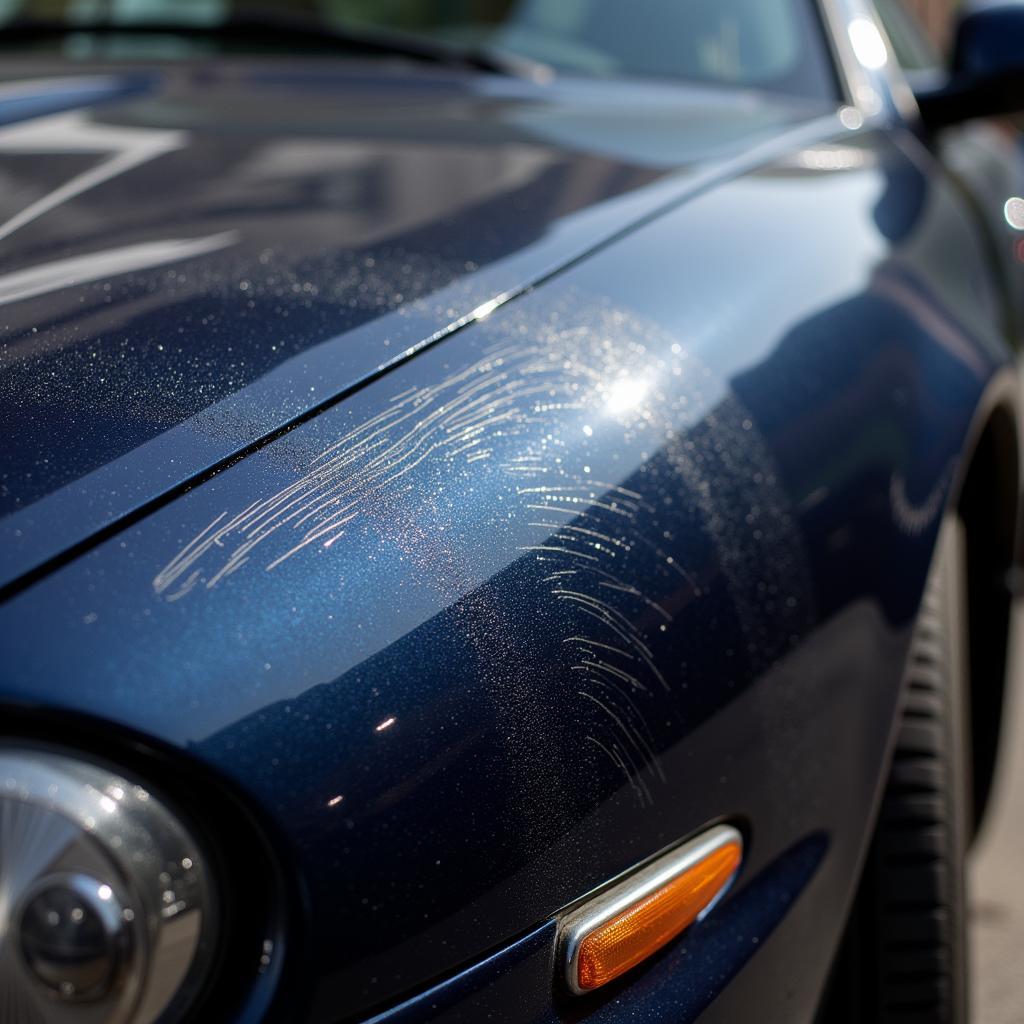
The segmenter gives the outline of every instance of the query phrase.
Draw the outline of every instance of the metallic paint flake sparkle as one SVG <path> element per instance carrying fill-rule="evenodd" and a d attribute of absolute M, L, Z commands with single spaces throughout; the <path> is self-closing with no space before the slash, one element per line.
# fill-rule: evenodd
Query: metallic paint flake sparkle
<path fill-rule="evenodd" d="M 446 377 L 396 393 L 378 414 L 359 423 L 309 459 L 293 483 L 238 510 L 227 509 L 197 532 L 153 577 L 153 592 L 169 602 L 226 585 L 241 570 L 271 572 L 293 558 L 335 557 L 349 535 L 372 523 L 383 532 L 382 545 L 393 543 L 398 523 L 415 536 L 407 555 L 443 566 L 457 557 L 450 528 L 421 527 L 438 491 L 464 491 L 488 477 L 504 489 L 506 514 L 536 531 L 536 542 L 516 548 L 538 566 L 531 578 L 565 609 L 564 668 L 568 691 L 595 711 L 597 731 L 582 738 L 610 760 L 643 806 L 655 803 L 656 787 L 667 782 L 638 695 L 677 685 L 674 671 L 654 655 L 655 638 L 673 627 L 674 613 L 650 597 L 653 574 L 677 580 L 684 605 L 703 596 L 698 580 L 651 524 L 667 494 L 686 489 L 696 497 L 727 577 L 747 647 L 755 653 L 780 632 L 767 612 L 786 591 L 791 632 L 811 617 L 812 601 L 802 545 L 764 443 L 736 397 L 719 398 L 723 387 L 678 339 L 632 312 L 579 296 L 542 319 L 509 313 L 498 323 L 480 324 L 494 338 L 482 358 Z M 638 478 L 650 486 L 636 491 L 593 477 L 589 450 L 626 450 L 640 436 L 667 453 L 667 480 L 642 461 Z M 727 503 L 715 498 L 698 449 L 681 438 L 680 425 L 700 416 L 710 417 L 736 488 Z M 759 561 L 764 565 L 764 599 L 753 605 L 745 595 L 744 568 Z M 560 326 L 569 306 L 590 309 L 585 323 Z M 584 444 L 571 441 L 581 420 L 594 425 Z M 338 616 L 354 612 L 341 601 Z"/>
<path fill-rule="evenodd" d="M 549 86 L 434 70 L 318 67 L 287 62 L 268 75 L 257 62 L 119 71 L 68 79 L 66 62 L 38 59 L 24 83 L 0 87 L 0 168 L 10 184 L 0 198 L 0 271 L 18 275 L 28 268 L 166 239 L 238 232 L 238 243 L 225 252 L 210 251 L 177 274 L 145 263 L 100 281 L 70 280 L 35 303 L 28 294 L 5 310 L 3 328 L 14 349 L 0 353 L 0 392 L 17 412 L 0 464 L 0 577 L 14 576 L 275 428 L 463 322 L 484 316 L 506 297 L 663 206 L 754 144 L 802 121 L 805 108 L 786 102 L 737 105 L 707 89 L 699 92 L 714 117 L 695 110 L 687 90 L 650 83 L 628 96 L 594 82 L 605 115 L 577 117 L 578 86 L 556 82 Z M 56 447 L 38 409 L 61 408 L 65 443 Z M 626 121 L 646 149 L 616 143 L 616 126 Z M 87 517 L 65 515 L 69 503 L 88 510 Z M 162 216 L 167 205 L 175 209 L 173 232 Z M 4 110 L 4 89 L 17 110 Z"/>
<path fill-rule="evenodd" d="M 477 242 L 486 223 L 498 277 L 468 273 L 420 300 L 408 297 L 404 237 L 377 263 L 364 325 L 277 362 L 242 399 L 164 433 L 103 474 L 8 517 L 0 554 L 6 577 L 160 493 L 163 499 L 0 606 L 4 721 L 93 737 L 100 749 L 161 750 L 172 786 L 178 764 L 227 787 L 263 817 L 287 875 L 308 898 L 295 903 L 303 951 L 281 942 L 283 1013 L 312 1024 L 395 1012 L 402 1021 L 554 1020 L 549 937 L 536 957 L 537 924 L 723 813 L 739 808 L 755 826 L 746 875 L 714 915 L 629 983 L 630 1002 L 597 993 L 587 1013 L 607 1024 L 633 1017 L 728 1024 L 754 1015 L 766 1024 L 811 1019 L 850 897 L 886 751 L 907 634 L 932 551 L 931 511 L 1006 353 L 992 268 L 977 225 L 932 155 L 896 124 L 769 126 L 770 153 L 751 142 L 764 120 L 742 95 L 720 95 L 714 118 L 699 104 L 677 132 L 639 119 L 630 138 L 648 141 L 615 158 L 671 171 L 660 181 L 612 196 L 635 179 L 612 173 L 578 219 L 533 192 L 536 236 L 504 246 L 521 217 L 513 201 L 468 214 L 452 241 Z M 514 347 L 546 359 L 549 344 L 570 357 L 550 396 L 510 395 L 519 420 L 434 451 L 359 505 L 356 518 L 285 557 L 315 524 L 278 526 L 211 587 L 205 586 L 251 538 L 233 533 L 209 547 L 159 595 L 152 582 L 211 523 L 213 532 L 340 457 L 335 445 L 383 413 Z M 263 265 L 262 190 L 230 225 L 196 209 L 196 230 L 161 225 L 158 238 L 203 237 L 241 225 L 249 242 L 171 268 L 152 322 L 177 330 L 170 308 L 196 318 L 207 299 L 224 305 L 255 356 L 278 305 L 311 341 L 340 307 L 301 292 L 303 261 Z M 509 106 L 557 135 L 558 117 L 516 82 L 466 76 L 473 86 L 444 80 L 422 102 L 390 78 L 388 104 L 457 107 L 459 140 L 486 149 Z M 290 70 L 275 77 L 291 117 L 339 115 L 353 78 Z M 172 152 L 123 176 L 115 203 L 106 184 L 68 204 L 136 224 L 153 175 L 180 159 Z M 744 120 L 742 159 L 690 172 L 682 155 L 706 124 Z M 585 409 L 558 394 L 577 370 L 612 366 L 611 411 L 584 378 Z M 438 335 L 446 310 L 477 310 L 507 289 L 497 281 L 544 284 L 515 294 L 481 321 Z M 362 252 L 347 261 L 335 255 L 306 265 L 317 281 L 366 283 Z M 112 282 L 120 314 L 146 299 L 151 278 Z M 262 269 L 258 315 L 225 267 Z M 79 297 L 52 293 L 15 311 L 26 335 L 43 311 Z M 11 238 L 19 244 L 75 222 L 46 215 Z M 592 96 L 585 117 L 598 144 L 616 145 Z M 455 139 L 438 131 L 423 148 L 446 167 Z M 636 356 L 614 362 L 583 343 L 593 335 Z M 599 171 L 575 141 L 550 156 Z M 219 125 L 224 82 L 212 83 L 204 113 Z M 46 390 L 48 438 L 66 393 Z M 176 208 L 204 193 L 167 181 Z M 206 141 L 235 162 L 234 135 Z M 397 209 L 388 201 L 366 218 L 371 229 Z M 293 273 L 274 294 L 268 279 L 282 268 Z M 502 956 L 528 946 L 532 967 Z M 311 207 L 282 205 L 283 225 Z M 337 222 L 318 216 L 301 222 L 333 232 Z M 399 291 L 404 301 L 384 314 L 379 302 Z M 110 395 L 90 388 L 79 395 L 90 406 Z M 259 145 L 272 142 L 262 104 Z M 393 444 L 405 428 L 381 425 Z"/>

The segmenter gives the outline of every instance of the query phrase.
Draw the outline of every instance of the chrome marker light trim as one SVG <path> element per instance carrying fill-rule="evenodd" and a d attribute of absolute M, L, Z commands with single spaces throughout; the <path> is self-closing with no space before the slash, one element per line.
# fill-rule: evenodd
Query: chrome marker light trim
<path fill-rule="evenodd" d="M 204 858 L 197 842 L 164 804 L 140 784 L 76 756 L 36 747 L 0 746 L 0 1024 L 145 1024 L 173 1019 L 202 983 L 212 943 L 212 896 Z"/>
<path fill-rule="evenodd" d="M 587 991 L 578 985 L 579 954 L 581 943 L 592 931 L 666 885 L 723 846 L 736 843 L 743 850 L 742 836 L 736 828 L 726 824 L 713 827 L 687 843 L 675 848 L 606 890 L 587 900 L 580 906 L 568 912 L 559 922 L 556 944 L 558 960 L 563 964 L 566 984 L 575 995 L 584 995 Z M 710 912 L 733 884 L 735 872 L 713 900 L 696 918 L 699 922 Z"/>

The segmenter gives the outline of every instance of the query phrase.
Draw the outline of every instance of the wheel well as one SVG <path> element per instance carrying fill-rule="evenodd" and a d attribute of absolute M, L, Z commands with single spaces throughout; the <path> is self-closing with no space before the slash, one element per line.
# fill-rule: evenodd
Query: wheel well
<path fill-rule="evenodd" d="M 959 497 L 958 512 L 966 528 L 967 584 L 971 734 L 973 757 L 973 835 L 981 824 L 993 783 L 1002 716 L 1013 585 L 1018 574 L 1018 513 L 1020 462 L 1016 416 L 1012 401 L 994 407 L 974 448 Z"/>

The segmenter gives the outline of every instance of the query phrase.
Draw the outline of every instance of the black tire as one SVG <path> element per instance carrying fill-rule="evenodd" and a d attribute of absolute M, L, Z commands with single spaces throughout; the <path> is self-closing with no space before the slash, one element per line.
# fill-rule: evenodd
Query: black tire
<path fill-rule="evenodd" d="M 882 1024 L 966 1024 L 968 1017 L 964 859 L 970 816 L 965 627 L 962 525 L 952 520 L 944 526 L 913 639 L 905 679 L 905 693 L 890 772 L 854 906 L 835 967 L 829 997 L 819 1019 L 824 1024 L 855 1021 Z"/>

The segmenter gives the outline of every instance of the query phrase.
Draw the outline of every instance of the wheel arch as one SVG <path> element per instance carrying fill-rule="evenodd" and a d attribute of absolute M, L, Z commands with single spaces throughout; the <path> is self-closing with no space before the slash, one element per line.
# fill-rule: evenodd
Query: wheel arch
<path fill-rule="evenodd" d="M 996 766 L 1006 682 L 1011 603 L 1021 557 L 1019 521 L 1021 476 L 1018 383 L 1014 372 L 1007 370 L 994 379 L 979 408 L 966 447 L 956 509 L 966 529 L 966 572 L 972 766 L 972 792 L 971 835 L 978 833 L 992 788 Z"/>

